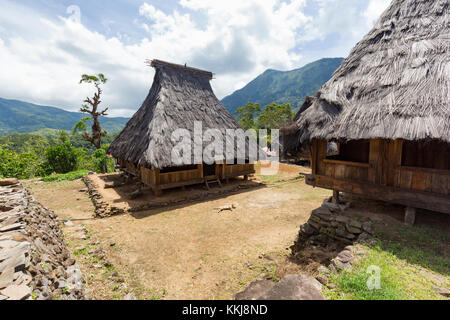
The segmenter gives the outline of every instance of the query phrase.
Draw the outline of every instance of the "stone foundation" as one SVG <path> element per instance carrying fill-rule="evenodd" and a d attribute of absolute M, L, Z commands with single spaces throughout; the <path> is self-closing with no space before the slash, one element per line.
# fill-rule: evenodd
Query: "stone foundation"
<path fill-rule="evenodd" d="M 302 252 L 307 248 L 318 248 L 323 251 L 335 254 L 325 266 L 320 266 L 318 270 L 319 274 L 316 278 L 323 284 L 327 284 L 327 278 L 330 272 L 336 273 L 342 271 L 351 271 L 352 264 L 365 254 L 365 249 L 359 244 L 371 242 L 373 238 L 373 232 L 372 221 L 368 218 L 360 218 L 346 214 L 345 210 L 348 208 L 349 204 L 336 204 L 327 199 L 320 208 L 313 210 L 310 218 L 305 224 L 301 225 L 299 234 L 293 246 L 291 247 L 293 256 L 298 256 L 302 257 Z"/>
<path fill-rule="evenodd" d="M 353 244 L 354 242 L 367 240 L 372 238 L 372 222 L 368 218 L 360 220 L 356 218 L 345 214 L 345 210 L 348 205 L 339 205 L 326 200 L 320 208 L 313 210 L 309 220 L 304 224 L 300 226 L 300 231 L 293 247 L 294 252 L 298 249 L 308 245 L 322 242 L 329 238 L 347 244 Z"/>
<path fill-rule="evenodd" d="M 53 211 L 51 211 L 39 204 L 17 180 L 13 181 L 0 180 L 0 300 L 29 300 L 33 299 L 42 300 L 53 299 L 76 300 L 85 299 L 87 294 L 79 267 L 71 257 L 69 252 L 65 245 L 63 233 L 59 226 L 59 220 Z"/>

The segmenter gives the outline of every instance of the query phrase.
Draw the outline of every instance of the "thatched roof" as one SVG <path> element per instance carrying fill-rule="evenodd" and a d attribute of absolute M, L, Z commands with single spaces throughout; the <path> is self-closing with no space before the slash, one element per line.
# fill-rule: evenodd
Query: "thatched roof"
<path fill-rule="evenodd" d="M 378 138 L 411 140 L 434 139 L 450 142 L 450 53 L 449 0 L 394 0 L 378 21 L 373 29 L 358 43 L 329 80 L 301 110 L 295 118 L 295 123 L 283 128 L 285 149 L 292 150 L 298 149 L 302 143 L 307 142 L 314 138 L 325 139 L 341 139 L 345 140 Z"/>
<path fill-rule="evenodd" d="M 160 169 L 175 166 L 172 162 L 171 157 L 172 148 L 176 145 L 171 138 L 173 130 L 180 128 L 187 129 L 191 134 L 192 140 L 194 136 L 194 122 L 198 121 L 202 122 L 203 131 L 210 129 L 219 129 L 225 138 L 225 129 L 236 129 L 241 128 L 235 120 L 224 107 L 214 94 L 210 84 L 213 74 L 207 71 L 152 59 L 151 64 L 156 70 L 153 84 L 147 97 L 140 108 L 129 121 L 124 129 L 109 147 L 108 152 L 115 157 L 149 168 Z M 191 142 L 192 150 L 194 149 L 193 140 Z M 193 164 L 195 159 L 191 158 Z"/>

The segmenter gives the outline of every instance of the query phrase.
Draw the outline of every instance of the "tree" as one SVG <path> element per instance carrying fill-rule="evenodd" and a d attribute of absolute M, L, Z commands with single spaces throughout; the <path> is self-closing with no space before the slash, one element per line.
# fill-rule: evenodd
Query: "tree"
<path fill-rule="evenodd" d="M 55 172 L 56 173 L 67 173 L 75 170 L 77 163 L 77 156 L 76 151 L 68 140 L 56 146 L 51 147 L 47 149 L 45 153 L 46 159 L 45 167 L 48 169 L 47 173 Z"/>
<path fill-rule="evenodd" d="M 99 117 L 102 116 L 106 116 L 108 108 L 106 108 L 102 111 L 98 111 L 99 106 L 101 103 L 101 98 L 102 90 L 100 85 L 106 83 L 108 79 L 101 73 L 96 76 L 83 74 L 79 84 L 86 83 L 93 83 L 97 91 L 92 98 L 87 97 L 84 101 L 84 103 L 80 111 L 83 113 L 89 114 L 89 117 L 85 117 L 76 124 L 73 129 L 73 133 L 75 133 L 82 130 L 84 139 L 94 145 L 96 149 L 101 149 L 102 140 L 108 133 L 101 128 Z M 86 121 L 92 121 L 91 134 L 86 131 L 87 128 Z"/>
<path fill-rule="evenodd" d="M 260 115 L 258 119 L 258 129 L 267 129 L 269 134 L 270 134 L 271 129 L 278 129 L 285 124 L 293 120 L 294 114 L 290 104 L 283 104 L 279 105 L 275 103 L 266 106 L 263 111 Z"/>
<path fill-rule="evenodd" d="M 260 105 L 255 103 L 249 102 L 247 105 L 242 107 L 238 108 L 236 112 L 235 112 L 238 122 L 244 130 L 252 129 L 256 129 L 255 120 L 255 118 L 257 118 L 261 111 Z"/>

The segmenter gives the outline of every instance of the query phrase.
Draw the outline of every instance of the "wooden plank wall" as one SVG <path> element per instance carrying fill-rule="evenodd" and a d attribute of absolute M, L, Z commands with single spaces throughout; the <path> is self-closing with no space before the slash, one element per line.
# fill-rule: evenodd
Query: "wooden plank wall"
<path fill-rule="evenodd" d="M 341 161 L 332 161 L 326 160 L 326 151 L 327 145 L 326 141 L 317 141 L 317 151 L 312 153 L 318 158 L 316 168 L 317 174 L 339 179 L 361 181 L 368 181 L 368 166 L 353 165 L 349 162 Z"/>
<path fill-rule="evenodd" d="M 188 170 L 178 171 L 166 173 L 159 173 L 159 181 L 158 185 L 177 183 L 202 178 L 202 172 L 200 168 L 199 167 L 196 169 L 192 170 Z"/>
<path fill-rule="evenodd" d="M 141 181 L 147 185 L 152 187 L 157 186 L 168 184 L 172 184 L 176 183 L 187 182 L 191 180 L 196 180 L 202 178 L 202 170 L 200 165 L 197 169 L 189 170 L 178 171 L 166 173 L 160 173 L 160 170 L 153 170 L 143 167 L 140 168 L 141 176 Z"/>
<path fill-rule="evenodd" d="M 228 177 L 234 177 L 247 174 L 250 172 L 254 171 L 254 165 L 252 164 L 236 164 L 232 165 L 224 165 L 222 176 L 223 180 L 224 179 Z"/>
<path fill-rule="evenodd" d="M 314 174 L 320 175 L 332 178 L 350 181 L 368 182 L 378 185 L 395 187 L 405 189 L 429 192 L 439 194 L 450 195 L 450 171 L 423 168 L 409 167 L 402 167 L 402 140 L 393 140 L 375 139 L 370 141 L 369 163 L 367 165 L 342 161 L 330 160 L 326 159 L 326 141 L 313 141 L 313 161 L 312 166 Z"/>

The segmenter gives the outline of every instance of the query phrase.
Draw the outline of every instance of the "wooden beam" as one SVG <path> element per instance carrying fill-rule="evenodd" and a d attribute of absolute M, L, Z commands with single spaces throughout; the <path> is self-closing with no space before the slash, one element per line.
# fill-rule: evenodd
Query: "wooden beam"
<path fill-rule="evenodd" d="M 415 190 L 379 185 L 368 183 L 337 179 L 319 175 L 307 175 L 305 180 L 307 184 L 317 187 L 351 193 L 365 196 L 369 198 L 400 204 L 411 207 L 425 209 L 450 214 L 450 197 L 443 195 L 430 192 L 423 192 Z"/>
<path fill-rule="evenodd" d="M 364 163 L 348 161 L 338 160 L 329 159 L 325 159 L 321 161 L 325 162 L 323 163 L 336 164 L 350 166 L 356 167 L 360 167 L 369 168 L 370 166 L 370 164 L 368 163 Z"/>

